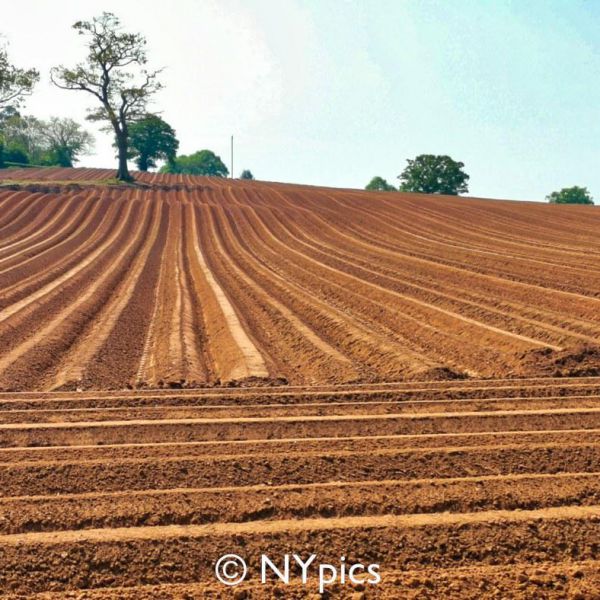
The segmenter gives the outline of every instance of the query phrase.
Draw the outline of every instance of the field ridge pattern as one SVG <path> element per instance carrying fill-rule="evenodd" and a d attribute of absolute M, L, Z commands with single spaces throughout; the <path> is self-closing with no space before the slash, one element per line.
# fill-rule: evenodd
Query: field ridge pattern
<path fill-rule="evenodd" d="M 136 185 L 116 184 L 113 171 L 97 169 L 0 170 L 0 596 L 10 599 L 299 598 L 318 597 L 316 583 L 259 583 L 260 554 L 317 553 L 319 562 L 379 562 L 383 582 L 378 586 L 333 585 L 323 598 L 600 598 L 600 351 L 597 345 L 600 330 L 600 214 L 596 209 L 425 195 L 379 193 L 263 182 L 136 173 Z M 248 560 L 250 577 L 234 592 L 214 579 L 213 565 L 221 555 L 234 552 Z"/>

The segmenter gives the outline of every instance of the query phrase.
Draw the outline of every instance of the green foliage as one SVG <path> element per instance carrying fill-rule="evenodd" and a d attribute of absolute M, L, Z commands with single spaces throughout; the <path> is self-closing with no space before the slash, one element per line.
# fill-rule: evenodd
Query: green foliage
<path fill-rule="evenodd" d="M 0 112 L 0 137 L 3 143 L 3 158 L 4 162 L 26 163 L 45 166 L 55 166 L 72 167 L 81 154 L 89 153 L 93 146 L 93 137 L 76 122 L 71 119 L 53 117 L 46 121 L 39 120 L 31 116 L 23 116 L 12 108 Z"/>
<path fill-rule="evenodd" d="M 53 82 L 62 89 L 87 92 L 97 100 L 99 106 L 89 112 L 88 119 L 94 121 L 104 121 L 108 129 L 114 132 L 119 159 L 118 180 L 131 181 L 127 164 L 129 149 L 129 128 L 132 123 L 144 117 L 149 99 L 163 86 L 156 80 L 160 71 L 146 71 L 146 40 L 142 35 L 123 32 L 120 21 L 114 14 L 105 12 L 101 16 L 89 21 L 77 21 L 72 27 L 87 40 L 88 54 L 86 60 L 72 68 L 62 66 L 53 68 L 50 75 Z"/>
<path fill-rule="evenodd" d="M 2 163 L 3 167 L 11 163 L 15 163 L 25 165 L 29 164 L 30 162 L 28 155 L 22 149 L 17 146 L 13 146 L 9 145 L 6 146 L 2 145 L 1 152 L 1 157 L 0 162 Z"/>
<path fill-rule="evenodd" d="M 31 116 L 23 116 L 16 110 L 12 106 L 0 112 L 0 135 L 2 139 L 4 148 L 4 162 L 36 163 L 40 160 L 43 153 L 43 148 L 42 141 L 39 134 L 39 121 L 35 118 Z"/>
<path fill-rule="evenodd" d="M 399 177 L 401 182 L 400 191 L 410 192 L 455 195 L 468 192 L 468 184 L 469 176 L 463 171 L 464 163 L 455 161 L 446 155 L 419 155 L 413 160 L 407 159 L 408 165 Z"/>
<path fill-rule="evenodd" d="M 174 162 L 179 144 L 175 132 L 172 127 L 157 115 L 148 114 L 144 117 L 132 124 L 130 128 L 130 157 L 135 159 L 139 170 L 146 171 L 150 168 L 156 167 L 156 159 Z"/>
<path fill-rule="evenodd" d="M 229 173 L 228 169 L 222 161 L 221 158 L 209 150 L 205 149 L 190 155 L 178 155 L 172 163 L 164 165 L 160 170 L 161 173 L 179 173 L 208 176 L 221 177 L 227 177 Z"/>
<path fill-rule="evenodd" d="M 244 169 L 240 175 L 240 179 L 253 180 L 254 180 L 254 177 L 251 171 L 247 169 Z"/>
<path fill-rule="evenodd" d="M 30 95 L 35 85 L 39 80 L 39 72 L 35 69 L 24 69 L 16 67 L 10 62 L 6 48 L 0 48 L 0 106 L 5 105 L 10 102 L 15 106 L 19 105 L 22 101 L 24 97 Z"/>
<path fill-rule="evenodd" d="M 79 159 L 79 155 L 91 153 L 94 145 L 94 139 L 92 135 L 82 128 L 80 124 L 69 118 L 52 117 L 47 121 L 38 121 L 39 133 L 45 145 L 46 162 L 64 167 L 72 167 Z"/>
<path fill-rule="evenodd" d="M 15 117 L 19 117 L 21 116 L 18 110 L 13 106 L 8 106 L 4 107 L 0 107 L 0 128 L 3 128 L 9 120 Z"/>
<path fill-rule="evenodd" d="M 561 204 L 575 204 L 594 205 L 594 201 L 586 187 L 573 186 L 568 188 L 563 188 L 559 191 L 551 192 L 546 198 L 550 203 Z"/>
<path fill-rule="evenodd" d="M 374 176 L 364 189 L 374 191 L 397 191 L 395 187 L 387 182 L 385 179 L 379 176 Z"/>

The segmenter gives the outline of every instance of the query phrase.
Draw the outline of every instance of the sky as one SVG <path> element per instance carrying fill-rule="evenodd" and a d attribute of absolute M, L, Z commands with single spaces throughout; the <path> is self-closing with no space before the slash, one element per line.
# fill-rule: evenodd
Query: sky
<path fill-rule="evenodd" d="M 0 26 L 14 64 L 38 67 L 43 78 L 21 112 L 44 118 L 54 115 L 84 120 L 95 99 L 86 93 L 59 90 L 51 85 L 47 72 L 55 65 L 74 65 L 85 57 L 84 40 L 70 28 L 76 20 L 86 20 L 105 11 L 115 12 L 126 29 L 146 35 L 149 67 L 165 67 L 160 79 L 165 86 L 150 107 L 176 128 L 181 154 L 208 148 L 218 153 L 229 167 L 230 135 L 235 139 L 234 175 L 248 167 L 258 179 L 362 189 L 375 174 L 395 184 L 408 159 L 422 153 L 445 154 L 463 162 L 470 178 L 468 195 L 541 201 L 550 191 L 573 185 L 585 186 L 600 201 L 600 1 L 556 0 L 499 1 L 489 0 L 183 0 L 101 0 L 30 0 L 3 4 Z M 97 136 L 95 154 L 83 158 L 80 166 L 113 167 L 116 163 L 110 137 L 90 122 L 85 126 Z"/>

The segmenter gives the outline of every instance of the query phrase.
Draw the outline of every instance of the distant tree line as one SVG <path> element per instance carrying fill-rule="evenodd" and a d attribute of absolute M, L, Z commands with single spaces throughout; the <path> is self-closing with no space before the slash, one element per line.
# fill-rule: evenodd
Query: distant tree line
<path fill-rule="evenodd" d="M 39 80 L 39 72 L 32 68 L 19 68 L 10 61 L 7 47 L 0 47 L 0 168 L 13 165 L 17 166 L 24 165 L 57 166 L 72 167 L 81 155 L 91 152 L 94 142 L 93 137 L 76 122 L 69 118 L 52 117 L 46 121 L 33 116 L 20 114 L 19 108 Z"/>
<path fill-rule="evenodd" d="M 398 177 L 400 184 L 397 189 L 380 176 L 375 176 L 367 185 L 365 189 L 375 191 L 398 191 L 418 193 L 456 195 L 468 192 L 468 184 L 469 176 L 464 170 L 464 163 L 455 161 L 447 155 L 438 155 L 422 154 L 413 159 L 407 159 L 408 164 L 404 170 Z"/>
<path fill-rule="evenodd" d="M 69 118 L 52 117 L 47 120 L 42 120 L 32 116 L 22 115 L 12 106 L 0 111 L 0 168 L 12 165 L 23 165 L 72 167 L 79 160 L 80 156 L 91 152 L 94 146 L 94 137 L 82 128 L 80 124 Z"/>
<path fill-rule="evenodd" d="M 88 113 L 87 120 L 100 122 L 106 130 L 112 132 L 118 160 L 117 179 L 124 181 L 132 181 L 127 160 L 134 160 L 141 172 L 157 167 L 159 161 L 164 162 L 160 172 L 228 177 L 229 171 L 219 156 L 207 148 L 188 155 L 178 155 L 179 143 L 174 129 L 157 114 L 150 111 L 148 106 L 162 86 L 159 78 L 161 69 L 147 69 L 146 40 L 143 35 L 124 31 L 119 19 L 108 11 L 91 20 L 75 22 L 73 29 L 86 40 L 87 54 L 82 61 L 71 67 L 61 65 L 50 70 L 51 81 L 61 89 L 86 93 L 95 103 Z M 6 47 L 0 47 L 0 168 L 15 165 L 57 165 L 70 167 L 93 148 L 93 136 L 72 119 L 55 117 L 44 120 L 19 112 L 23 101 L 31 93 L 40 76 L 36 69 L 19 67 L 12 63 Z M 469 176 L 464 169 L 465 164 L 445 155 L 422 154 L 413 159 L 407 159 L 407 165 L 399 177 L 398 189 L 378 175 L 365 186 L 369 190 L 455 195 L 468 193 Z M 551 193 L 547 198 L 549 202 L 559 204 L 593 204 L 593 199 L 585 187 L 574 186 Z M 243 170 L 239 179 L 254 179 L 250 170 Z"/>
<path fill-rule="evenodd" d="M 175 130 L 161 117 L 148 110 L 148 106 L 162 86 L 159 77 L 161 70 L 147 69 L 146 40 L 141 34 L 124 31 L 118 18 L 113 13 L 105 12 L 89 21 L 77 21 L 72 28 L 85 39 L 87 54 L 82 61 L 71 67 L 61 65 L 50 70 L 51 81 L 59 88 L 71 91 L 84 92 L 96 105 L 88 111 L 87 120 L 101 123 L 104 129 L 112 133 L 118 161 L 117 178 L 123 181 L 132 181 L 127 162 L 132 159 L 140 171 L 158 167 L 158 161 L 164 162 L 161 172 L 227 177 L 229 172 L 220 158 L 209 150 L 202 150 L 190 155 L 177 155 L 179 144 Z M 83 156 L 92 150 L 94 143 L 92 135 L 72 119 L 55 117 L 45 121 L 18 111 L 26 96 L 30 95 L 39 78 L 38 70 L 17 67 L 10 61 L 7 49 L 0 46 L 0 167 L 24 165 L 71 167 Z M 243 171 L 241 178 L 254 178 L 249 171 Z"/>
<path fill-rule="evenodd" d="M 584 187 L 575 186 L 567 188 L 563 188 L 559 191 L 551 192 L 546 198 L 550 203 L 557 204 L 574 204 L 593 205 L 594 203 L 589 191 Z"/>
<path fill-rule="evenodd" d="M 366 186 L 365 190 L 386 192 L 395 191 L 417 193 L 455 195 L 468 192 L 469 175 L 464 171 L 464 163 L 456 161 L 446 155 L 438 155 L 422 154 L 413 159 L 407 159 L 407 166 L 399 176 L 400 184 L 397 189 L 380 176 L 374 176 Z M 594 205 L 593 200 L 587 188 L 576 186 L 553 192 L 545 198 L 551 203 L 558 204 L 575 204 Z"/>
<path fill-rule="evenodd" d="M 180 173 L 209 176 L 222 177 L 227 177 L 229 174 L 229 170 L 222 161 L 220 157 L 213 152 L 205 149 L 190 155 L 182 155 L 178 156 L 172 161 L 162 167 L 161 172 L 166 173 Z"/>

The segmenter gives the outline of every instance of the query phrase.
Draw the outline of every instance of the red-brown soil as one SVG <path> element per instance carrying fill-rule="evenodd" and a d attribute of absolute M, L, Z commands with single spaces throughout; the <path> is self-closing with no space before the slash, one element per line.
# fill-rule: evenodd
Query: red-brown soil
<path fill-rule="evenodd" d="M 0 279 L 0 596 L 11 599 L 290 598 L 581 598 L 600 598 L 600 215 L 594 208 L 368 192 L 154 174 L 140 175 L 137 186 L 110 185 L 111 172 L 97 169 L 0 171 Z M 293 551 L 334 565 L 340 561 L 381 564 L 381 585 L 332 585 L 320 596 L 315 580 L 260 584 L 260 554 L 278 558 Z M 225 553 L 241 554 L 249 564 L 248 580 L 235 590 L 218 583 L 213 564 Z"/>
<path fill-rule="evenodd" d="M 381 564 L 382 584 L 375 586 L 333 585 L 324 598 L 593 598 L 599 589 L 600 459 L 600 380 L 593 378 L 515 380 L 501 380 L 335 386 L 110 392 L 8 392 L 0 395 L 0 591 L 6 598 L 233 598 L 233 592 L 216 581 L 211 569 L 221 554 L 236 552 L 249 561 L 248 581 L 237 590 L 237 598 L 319 597 L 314 578 L 306 585 L 261 584 L 257 568 L 262 552 L 274 557 L 295 551 L 333 563 L 340 558 Z"/>
<path fill-rule="evenodd" d="M 14 182 L 0 193 L 0 390 L 119 389 L 126 387 L 191 387 L 268 382 L 306 384 L 505 377 L 593 375 L 600 374 L 600 245 L 598 238 L 600 211 L 588 208 L 402 194 L 388 194 L 184 176 L 140 174 L 138 187 L 99 185 L 113 175 L 110 171 L 91 169 L 4 171 L 0 176 Z"/>

